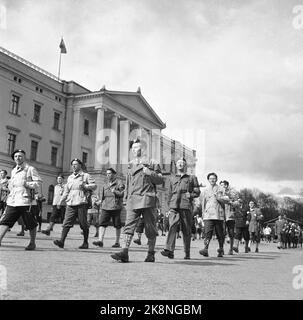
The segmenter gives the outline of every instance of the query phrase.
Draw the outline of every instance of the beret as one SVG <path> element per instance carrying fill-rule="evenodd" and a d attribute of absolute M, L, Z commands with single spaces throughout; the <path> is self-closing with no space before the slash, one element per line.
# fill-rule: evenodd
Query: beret
<path fill-rule="evenodd" d="M 81 160 L 77 158 L 76 158 L 72 160 L 71 159 L 71 163 L 72 165 L 73 161 L 77 161 L 81 166 L 83 164 Z"/>

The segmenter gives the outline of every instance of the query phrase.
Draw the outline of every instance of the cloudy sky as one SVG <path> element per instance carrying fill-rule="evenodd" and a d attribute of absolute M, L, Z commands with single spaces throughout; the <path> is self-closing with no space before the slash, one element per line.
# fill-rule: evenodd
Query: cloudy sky
<path fill-rule="evenodd" d="M 62 56 L 62 66 L 61 77 L 67 80 L 74 80 L 91 90 L 99 90 L 104 84 L 109 90 L 135 91 L 139 85 L 144 96 L 167 126 L 163 133 L 177 139 L 198 150 L 197 174 L 200 181 L 205 182 L 205 175 L 212 170 L 219 173 L 219 179 L 228 179 L 236 188 L 256 187 L 266 191 L 277 192 L 286 187 L 298 190 L 303 187 L 303 31 L 300 27 L 300 12 L 293 8 L 301 3 L 303 16 L 303 0 L 256 0 L 252 1 L 238 0 L 91 0 L 0 0 L 0 4 L 6 8 L 6 26 L 0 29 L 0 45 L 27 59 L 54 74 L 58 73 L 59 43 L 63 34 L 68 53 Z"/>

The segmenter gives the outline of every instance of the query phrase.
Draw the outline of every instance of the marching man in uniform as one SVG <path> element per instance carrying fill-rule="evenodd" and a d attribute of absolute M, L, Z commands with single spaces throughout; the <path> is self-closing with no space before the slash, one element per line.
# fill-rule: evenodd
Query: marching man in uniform
<path fill-rule="evenodd" d="M 193 205 L 192 203 L 193 199 L 199 197 L 200 193 L 199 183 L 195 175 L 187 175 L 186 170 L 187 166 L 185 158 L 181 158 L 176 162 L 177 172 L 175 176 L 170 177 L 168 191 L 168 207 L 170 208 L 169 219 L 169 231 L 167 236 L 165 249 L 161 253 L 162 255 L 172 259 L 174 258 L 174 253 L 178 224 L 180 223 L 182 234 L 183 232 L 183 238 L 185 255 L 184 259 L 190 259 L 190 247 L 193 218 Z"/>
<path fill-rule="evenodd" d="M 112 219 L 114 227 L 116 231 L 116 241 L 112 247 L 120 247 L 121 221 L 121 211 L 123 203 L 124 191 L 125 187 L 123 183 L 117 180 L 116 175 L 116 171 L 112 168 L 108 168 L 106 171 L 107 179 L 107 183 L 102 187 L 100 195 L 101 208 L 102 210 L 100 219 L 99 236 L 99 240 L 92 243 L 97 246 L 103 247 L 103 244 L 105 233 L 111 219 Z"/>
<path fill-rule="evenodd" d="M 49 225 L 46 230 L 42 230 L 42 234 L 50 235 L 51 231 L 53 228 L 55 224 L 57 218 L 63 218 L 65 213 L 65 202 L 61 203 L 60 204 L 62 195 L 63 195 L 64 189 L 65 184 L 63 183 L 64 179 L 65 178 L 61 175 L 60 174 L 57 178 L 57 184 L 54 188 L 54 192 L 53 203 L 52 202 L 53 208 L 52 213 L 50 218 L 50 222 Z"/>
<path fill-rule="evenodd" d="M 31 212 L 31 206 L 34 200 L 35 190 L 39 190 L 42 180 L 36 169 L 25 162 L 25 150 L 17 150 L 12 153 L 12 157 L 16 164 L 15 168 L 11 171 L 11 178 L 9 182 L 9 188 L 10 192 L 7 198 L 7 207 L 5 212 L 0 219 L 0 246 L 2 240 L 9 228 L 12 228 L 16 221 L 21 217 L 23 220 L 26 227 L 30 232 L 30 243 L 24 250 L 35 250 L 36 246 L 35 242 L 37 222 Z"/>
<path fill-rule="evenodd" d="M 129 171 L 127 177 L 125 194 L 124 198 L 127 204 L 126 207 L 127 212 L 125 225 L 123 231 L 125 237 L 124 240 L 125 242 L 121 252 L 111 255 L 112 258 L 121 262 L 128 262 L 129 260 L 128 252 L 135 230 L 137 224 L 142 214 L 144 220 L 145 232 L 148 239 L 148 254 L 144 262 L 155 262 L 155 257 L 154 256 L 155 252 L 156 236 L 158 235 L 156 223 L 157 216 L 156 207 L 156 185 L 163 184 L 163 179 L 159 165 L 153 161 L 146 158 L 142 153 L 142 144 L 137 138 L 132 145 L 132 151 L 134 158 L 129 165 Z"/>
<path fill-rule="evenodd" d="M 9 191 L 8 187 L 9 181 L 7 177 L 7 171 L 3 169 L 1 170 L 0 171 L 0 218 L 3 213 L 5 209 L 6 205 L 7 198 Z"/>
<path fill-rule="evenodd" d="M 87 197 L 87 193 L 93 191 L 97 188 L 95 181 L 88 173 L 83 172 L 82 167 L 83 164 L 81 160 L 77 159 L 73 159 L 71 162 L 73 173 L 69 176 L 66 184 L 64 190 L 63 194 L 60 201 L 59 206 L 66 202 L 66 212 L 64 220 L 62 227 L 61 240 L 55 240 L 54 244 L 60 248 L 63 248 L 65 240 L 69 231 L 74 225 L 76 218 L 78 218 L 81 230 L 82 229 L 84 238 L 83 243 L 78 249 L 88 249 L 89 225 L 87 221 L 87 212 L 88 206 Z"/>

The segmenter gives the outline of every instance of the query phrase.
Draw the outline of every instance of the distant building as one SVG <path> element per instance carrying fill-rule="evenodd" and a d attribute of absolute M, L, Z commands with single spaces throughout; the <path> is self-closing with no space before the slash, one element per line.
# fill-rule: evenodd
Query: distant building
<path fill-rule="evenodd" d="M 14 164 L 10 156 L 11 152 L 17 148 L 22 148 L 27 152 L 27 157 L 39 171 L 43 179 L 43 194 L 48 198 L 48 204 L 44 210 L 44 218 L 50 209 L 57 174 L 62 173 L 68 175 L 70 168 L 70 160 L 76 157 L 82 159 L 87 169 L 96 179 L 99 186 L 103 183 L 105 176 L 105 170 L 110 166 L 116 168 L 119 178 L 124 179 L 130 157 L 130 141 L 138 137 L 144 142 L 146 153 L 160 162 L 164 173 L 168 175 L 175 172 L 175 159 L 183 155 L 188 160 L 190 173 L 195 173 L 196 152 L 180 143 L 162 135 L 161 131 L 166 126 L 141 94 L 140 87 L 136 92 L 111 91 L 103 87 L 98 91 L 92 92 L 75 82 L 62 80 L 9 51 L 0 47 L 0 106 L 1 110 L 0 125 L 0 167 L 9 171 Z M 164 184 L 159 190 L 160 200 L 165 210 L 166 189 Z"/>

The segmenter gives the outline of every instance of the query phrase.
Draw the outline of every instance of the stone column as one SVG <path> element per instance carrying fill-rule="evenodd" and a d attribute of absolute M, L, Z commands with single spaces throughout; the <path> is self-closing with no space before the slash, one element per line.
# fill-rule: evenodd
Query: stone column
<path fill-rule="evenodd" d="M 81 130 L 83 130 L 83 126 L 81 126 L 80 119 L 81 121 L 80 112 L 80 107 L 76 107 L 73 111 L 73 123 L 72 140 L 72 144 L 71 148 L 72 150 L 71 154 L 71 158 L 69 161 L 72 159 L 76 158 L 80 158 L 81 160 L 82 155 L 80 154 L 81 150 L 81 140 L 80 138 L 81 134 Z"/>
<path fill-rule="evenodd" d="M 127 172 L 127 168 L 129 160 L 129 141 L 130 125 L 130 121 L 128 120 L 122 120 L 124 121 L 120 121 L 120 163 L 122 168 L 122 172 L 125 173 Z"/>
<path fill-rule="evenodd" d="M 110 142 L 109 157 L 109 161 L 112 167 L 116 170 L 117 170 L 118 156 L 117 147 L 118 149 L 118 119 L 119 115 L 115 113 L 112 117 L 111 122 Z"/>
<path fill-rule="evenodd" d="M 161 163 L 161 133 L 160 129 L 153 129 L 152 132 L 152 158 L 158 162 L 160 165 Z"/>
<path fill-rule="evenodd" d="M 104 114 L 106 109 L 102 106 L 98 106 L 94 108 L 97 110 L 96 130 L 95 141 L 95 161 L 94 168 L 98 170 L 102 169 L 102 167 L 104 163 L 103 142 L 104 144 Z"/>

